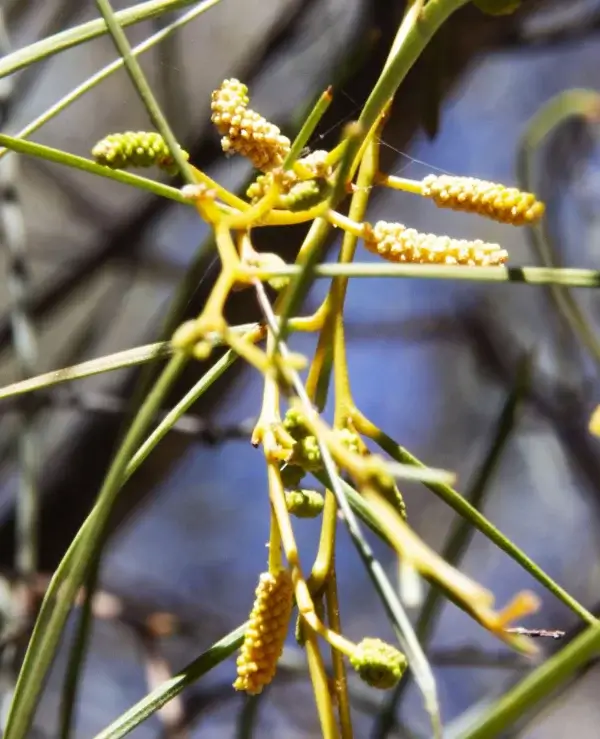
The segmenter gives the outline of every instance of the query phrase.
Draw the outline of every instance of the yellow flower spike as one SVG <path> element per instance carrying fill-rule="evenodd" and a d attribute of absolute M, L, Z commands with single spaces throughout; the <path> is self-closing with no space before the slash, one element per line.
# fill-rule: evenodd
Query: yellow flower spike
<path fill-rule="evenodd" d="M 248 627 L 237 663 L 237 678 L 233 685 L 236 690 L 243 691 L 250 695 L 257 695 L 272 681 L 275 675 L 278 661 L 282 653 L 292 611 L 294 590 L 291 576 L 287 570 L 282 569 L 275 573 L 269 572 L 261 574 L 253 607 L 250 615 Z"/>
<path fill-rule="evenodd" d="M 91 154 L 97 163 L 114 169 L 141 168 L 156 166 L 171 174 L 177 174 L 178 167 L 173 158 L 168 147 L 161 134 L 157 132 L 130 132 L 111 134 L 100 141 L 93 147 Z M 188 153 L 182 150 L 184 157 L 189 158 Z"/>
<path fill-rule="evenodd" d="M 459 177 L 448 175 L 430 175 L 422 181 L 422 195 L 433 200 L 438 207 L 473 213 L 504 223 L 519 226 L 535 223 L 544 215 L 545 205 L 536 198 L 534 194 L 491 182 L 469 177 Z"/>
<path fill-rule="evenodd" d="M 487 243 L 480 240 L 473 241 L 454 239 L 447 236 L 440 236 L 432 234 L 424 234 L 398 223 L 378 221 L 373 228 L 365 224 L 364 233 L 364 244 L 367 249 L 389 261 L 403 263 L 438 264 L 472 266 L 496 266 L 504 264 L 508 258 L 508 253 L 497 244 Z"/>
<path fill-rule="evenodd" d="M 408 666 L 407 660 L 404 654 L 392 646 L 379 639 L 373 638 L 365 638 L 357 645 L 354 653 L 350 659 L 350 663 L 362 680 L 372 687 L 380 689 L 390 689 L 396 685 L 402 677 Z"/>
<path fill-rule="evenodd" d="M 211 96 L 211 106 L 212 114 L 211 119 L 221 134 L 226 135 L 233 124 L 241 119 L 249 103 L 248 90 L 247 86 L 242 83 L 238 80 L 233 78 L 224 80 L 218 89 L 214 91 Z"/>
<path fill-rule="evenodd" d="M 291 147 L 291 141 L 280 133 L 280 129 L 256 112 L 248 108 L 249 99 L 247 93 L 247 87 L 235 79 L 229 79 L 224 81 L 220 87 L 212 93 L 212 121 L 223 136 L 221 143 L 224 152 L 242 154 L 259 170 L 266 172 L 282 165 Z"/>

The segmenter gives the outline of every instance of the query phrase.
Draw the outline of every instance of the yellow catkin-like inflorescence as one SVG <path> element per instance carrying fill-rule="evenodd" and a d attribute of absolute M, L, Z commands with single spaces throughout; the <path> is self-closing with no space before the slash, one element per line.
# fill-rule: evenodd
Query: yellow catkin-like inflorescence
<path fill-rule="evenodd" d="M 237 678 L 233 685 L 236 690 L 244 691 L 251 695 L 259 694 L 272 680 L 275 674 L 278 660 L 281 655 L 290 620 L 293 603 L 293 586 L 291 576 L 287 570 L 282 569 L 276 573 L 262 573 L 256 592 L 256 598 L 249 619 L 249 624 L 237 663 Z"/>
<path fill-rule="evenodd" d="M 255 168 L 265 172 L 281 166 L 291 146 L 290 140 L 281 134 L 280 129 L 258 113 L 248 108 L 249 101 L 247 87 L 235 79 L 227 79 L 212 94 L 212 114 L 211 119 L 223 137 L 221 142 L 224 152 L 238 153 L 249 159 Z"/>
<path fill-rule="evenodd" d="M 171 174 L 176 174 L 178 168 L 161 134 L 157 132 L 134 132 L 130 131 L 108 135 L 94 146 L 91 153 L 96 162 L 113 169 L 125 169 L 129 167 L 144 167 L 157 166 Z M 188 153 L 182 150 L 183 156 L 187 159 Z"/>
<path fill-rule="evenodd" d="M 432 199 L 437 206 L 481 215 L 503 223 L 518 226 L 535 223 L 543 216 L 546 207 L 532 193 L 475 178 L 446 175 L 430 175 L 422 181 L 422 194 Z"/>
<path fill-rule="evenodd" d="M 480 240 L 473 241 L 454 239 L 449 237 L 422 233 L 401 224 L 379 221 L 373 227 L 366 225 L 364 242 L 367 249 L 389 261 L 403 263 L 437 264 L 475 266 L 494 266 L 506 263 L 509 254 L 497 244 L 487 243 Z"/>

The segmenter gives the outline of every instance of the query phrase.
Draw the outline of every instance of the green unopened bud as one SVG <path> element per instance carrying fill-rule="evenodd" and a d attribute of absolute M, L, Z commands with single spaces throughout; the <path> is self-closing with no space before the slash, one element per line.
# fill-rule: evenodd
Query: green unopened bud
<path fill-rule="evenodd" d="M 350 659 L 351 664 L 362 680 L 372 687 L 380 689 L 389 689 L 395 686 L 403 675 L 408 665 L 405 655 L 394 647 L 377 638 L 365 638 L 358 644 L 354 653 Z"/>
<path fill-rule="evenodd" d="M 130 167 L 141 168 L 157 166 L 171 174 L 177 173 L 178 168 L 163 137 L 158 132 L 125 132 L 110 135 L 98 142 L 92 150 L 92 156 L 97 163 L 114 169 L 125 169 Z M 187 159 L 188 153 L 182 150 L 183 156 Z"/>
<path fill-rule="evenodd" d="M 291 489 L 297 488 L 305 476 L 305 470 L 300 467 L 294 465 L 286 464 L 281 470 L 281 478 L 284 488 Z"/>
<path fill-rule="evenodd" d="M 296 489 L 285 493 L 286 504 L 289 513 L 299 518 L 316 518 L 322 512 L 324 505 L 324 496 L 319 491 L 308 489 Z"/>
<path fill-rule="evenodd" d="M 303 438 L 311 434 L 309 427 L 307 426 L 304 414 L 294 408 L 290 408 L 286 414 L 283 423 L 284 427 L 290 434 L 296 440 Z"/>
<path fill-rule="evenodd" d="M 292 450 L 291 456 L 288 461 L 292 464 L 297 465 L 308 471 L 316 471 L 322 469 L 322 458 L 320 449 L 316 436 L 310 435 L 297 440 Z"/>
<path fill-rule="evenodd" d="M 331 188 L 325 180 L 308 180 L 298 182 L 291 187 L 288 193 L 280 195 L 279 200 L 278 207 L 294 212 L 308 209 L 322 202 Z"/>
<path fill-rule="evenodd" d="M 348 429 L 336 429 L 334 432 L 341 443 L 350 451 L 356 454 L 362 454 L 364 448 L 360 436 L 354 432 Z"/>

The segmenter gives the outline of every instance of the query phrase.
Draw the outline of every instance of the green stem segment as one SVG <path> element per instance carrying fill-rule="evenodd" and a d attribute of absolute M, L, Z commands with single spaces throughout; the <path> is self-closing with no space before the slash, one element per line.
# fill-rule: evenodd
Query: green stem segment
<path fill-rule="evenodd" d="M 81 157 L 50 147 L 3 134 L 0 134 L 0 146 L 16 152 L 44 159 L 53 162 L 136 187 L 162 197 L 165 197 L 185 205 L 191 205 L 190 201 L 176 188 L 168 186 L 156 181 L 121 170 L 114 170 L 95 163 L 94 161 Z"/>
<path fill-rule="evenodd" d="M 127 71 L 133 84 L 146 108 L 152 122 L 163 138 L 169 149 L 171 155 L 177 164 L 185 180 L 190 184 L 195 184 L 196 181 L 171 128 L 157 101 L 136 57 L 132 52 L 131 47 L 114 11 L 109 0 L 96 0 L 96 4 L 104 19 L 109 32 L 117 50 L 123 59 Z"/>
<path fill-rule="evenodd" d="M 188 360 L 184 355 L 176 355 L 169 362 L 139 412 L 118 451 L 103 484 L 93 511 L 75 539 L 55 572 L 47 591 L 36 622 L 18 679 L 6 724 L 4 739 L 25 739 L 30 728 L 41 689 L 53 659 L 76 594 L 86 575 L 90 561 L 95 555 L 116 498 L 125 480 L 127 466 L 168 393 Z"/>
<path fill-rule="evenodd" d="M 0 78 L 7 76 L 36 62 L 47 59 L 60 52 L 99 37 L 107 33 L 107 29 L 103 20 L 94 20 L 61 32 L 7 55 L 0 60 Z M 115 13 L 120 26 L 127 26 L 157 17 L 193 4 L 196 0 L 150 0 Z"/>
<path fill-rule="evenodd" d="M 577 117 L 596 121 L 600 113 L 600 96 L 596 91 L 583 89 L 573 89 L 562 93 L 554 97 L 536 113 L 527 125 L 519 145 L 517 163 L 517 172 L 520 186 L 523 190 L 530 191 L 534 190 L 534 159 L 545 140 L 569 119 Z M 600 365 L 600 341 L 594 329 L 570 291 L 553 284 L 550 289 L 550 294 L 560 315 L 595 361 Z M 552 234 L 546 217 L 541 222 L 531 226 L 527 231 L 533 248 L 544 267 L 559 267 L 560 263 L 558 252 L 554 247 Z"/>
<path fill-rule="evenodd" d="M 108 727 L 97 735 L 94 739 L 120 739 L 132 731 L 185 689 L 226 659 L 242 646 L 245 632 L 249 624 L 246 622 L 220 640 L 184 668 L 176 675 L 153 691 L 117 719 Z"/>

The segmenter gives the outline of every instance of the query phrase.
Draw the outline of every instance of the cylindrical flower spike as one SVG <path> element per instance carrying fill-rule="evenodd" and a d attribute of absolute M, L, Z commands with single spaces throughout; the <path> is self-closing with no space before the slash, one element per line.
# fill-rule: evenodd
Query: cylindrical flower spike
<path fill-rule="evenodd" d="M 130 167 L 142 168 L 153 166 L 157 166 L 171 174 L 176 174 L 178 168 L 163 137 L 158 132 L 123 132 L 109 135 L 97 143 L 91 151 L 92 156 L 96 162 L 113 169 L 124 169 Z M 183 155 L 188 158 L 187 152 L 183 151 Z"/>
<path fill-rule="evenodd" d="M 286 505 L 289 513 L 299 518 L 316 518 L 322 512 L 324 505 L 324 496 L 319 491 L 308 489 L 297 489 L 285 492 Z"/>
<path fill-rule="evenodd" d="M 231 126 L 240 121 L 249 103 L 248 90 L 247 86 L 236 79 L 226 79 L 217 90 L 213 91 L 211 98 L 212 121 L 222 135 L 227 135 Z"/>
<path fill-rule="evenodd" d="M 221 143 L 224 151 L 243 155 L 250 160 L 255 168 L 265 172 L 281 166 L 291 147 L 291 141 L 280 133 L 280 129 L 256 112 L 248 108 L 247 87 L 235 79 L 229 79 L 224 81 L 220 87 L 212 93 L 212 115 L 211 119 L 223 136 Z"/>
<path fill-rule="evenodd" d="M 358 673 L 360 678 L 370 686 L 380 689 L 390 689 L 398 683 L 408 666 L 407 660 L 404 654 L 392 646 L 379 639 L 371 638 L 365 638 L 358 644 L 354 653 L 350 659 L 351 664 Z"/>
<path fill-rule="evenodd" d="M 518 189 L 474 178 L 445 175 L 430 175 L 422 181 L 422 194 L 432 199 L 438 207 L 446 208 L 478 214 L 500 222 L 518 226 L 535 223 L 544 215 L 545 207 L 532 193 L 524 192 Z"/>
<path fill-rule="evenodd" d="M 365 229 L 364 242 L 367 249 L 392 262 L 476 266 L 494 266 L 506 263 L 509 254 L 497 244 L 487 243 L 480 240 L 471 241 L 455 239 L 445 236 L 421 233 L 411 228 L 407 228 L 401 224 L 378 221 L 373 228 L 368 225 Z"/>
<path fill-rule="evenodd" d="M 290 620 L 293 604 L 293 586 L 291 577 L 288 571 L 283 569 L 274 574 L 269 572 L 261 574 L 256 593 L 256 598 L 250 615 L 249 624 L 237 663 L 237 678 L 233 685 L 236 690 L 244 691 L 251 695 L 259 694 L 272 680 L 275 674 L 278 661 L 281 655 Z"/>

